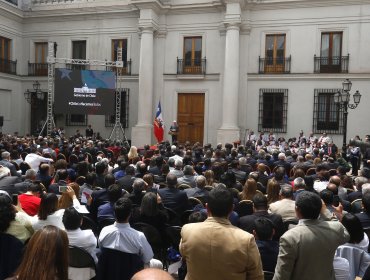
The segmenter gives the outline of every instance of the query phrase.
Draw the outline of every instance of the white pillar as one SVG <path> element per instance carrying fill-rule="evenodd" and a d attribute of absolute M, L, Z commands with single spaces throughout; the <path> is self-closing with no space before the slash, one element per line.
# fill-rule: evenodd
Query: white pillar
<path fill-rule="evenodd" d="M 241 12 L 239 3 L 228 3 L 225 17 L 226 35 L 225 57 L 223 77 L 223 88 L 222 123 L 220 128 L 217 132 L 217 143 L 231 143 L 240 139 L 240 131 L 238 125 L 238 106 L 239 84 L 239 32 L 241 20 Z"/>
<path fill-rule="evenodd" d="M 153 110 L 153 94 L 154 58 L 153 53 L 154 45 L 153 36 L 155 28 L 154 19 L 153 20 L 154 11 L 150 10 L 140 10 L 139 28 L 141 29 L 140 57 L 139 72 L 139 89 L 137 109 L 138 115 L 138 121 L 135 127 L 132 128 L 132 144 L 138 147 L 142 147 L 143 145 L 152 143 L 153 126 L 152 125 L 154 119 Z"/>

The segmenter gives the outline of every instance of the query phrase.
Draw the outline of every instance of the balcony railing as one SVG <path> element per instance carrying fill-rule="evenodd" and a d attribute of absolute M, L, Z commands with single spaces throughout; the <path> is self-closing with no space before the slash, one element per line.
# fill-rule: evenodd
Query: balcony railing
<path fill-rule="evenodd" d="M 86 65 L 70 64 L 66 64 L 66 68 L 72 70 L 89 70 L 90 66 L 91 65 Z"/>
<path fill-rule="evenodd" d="M 130 76 L 131 74 L 131 67 L 132 61 L 131 59 L 127 61 L 123 61 L 123 66 L 122 68 L 118 68 L 119 75 Z M 116 72 L 117 68 L 118 67 L 107 67 L 107 71 L 111 71 Z"/>
<path fill-rule="evenodd" d="M 16 74 L 16 69 L 17 61 L 14 61 L 0 58 L 0 72 L 11 74 L 17 75 Z"/>
<path fill-rule="evenodd" d="M 179 75 L 186 74 L 201 75 L 205 75 L 206 73 L 206 58 L 200 59 L 193 59 L 189 60 L 185 59 L 181 59 L 177 58 L 177 74 Z"/>
<path fill-rule="evenodd" d="M 349 58 L 349 54 L 346 56 L 340 56 L 324 57 L 320 57 L 314 56 L 314 73 L 348 73 Z"/>
<path fill-rule="evenodd" d="M 291 56 L 287 57 L 289 58 L 273 58 L 275 57 L 263 58 L 259 57 L 259 74 L 289 74 L 291 70 Z"/>
<path fill-rule="evenodd" d="M 28 76 L 47 76 L 48 74 L 48 64 L 46 63 L 30 63 L 29 61 L 28 66 Z"/>

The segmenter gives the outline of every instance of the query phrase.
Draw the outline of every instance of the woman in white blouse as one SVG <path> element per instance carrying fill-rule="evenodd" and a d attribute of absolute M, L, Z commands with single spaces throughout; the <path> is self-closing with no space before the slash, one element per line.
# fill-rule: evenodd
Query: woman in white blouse
<path fill-rule="evenodd" d="M 58 210 L 58 199 L 57 194 L 49 193 L 42 196 L 39 210 L 37 216 L 33 217 L 32 224 L 33 229 L 36 231 L 42 228 L 47 225 L 53 225 L 61 229 L 65 230 L 62 220 L 65 209 Z M 73 206 L 79 207 L 80 204 L 72 188 L 68 186 L 66 191 L 73 201 Z"/>

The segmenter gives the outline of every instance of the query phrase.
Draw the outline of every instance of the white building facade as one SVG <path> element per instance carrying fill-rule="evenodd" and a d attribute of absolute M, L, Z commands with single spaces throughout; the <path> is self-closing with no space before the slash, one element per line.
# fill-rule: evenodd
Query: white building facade
<path fill-rule="evenodd" d="M 179 140 L 214 144 L 245 140 L 245 132 L 252 130 L 256 133 L 273 131 L 278 137 L 294 137 L 303 129 L 307 137 L 311 130 L 318 135 L 325 131 L 340 145 L 343 133 L 343 113 L 334 103 L 334 95 L 342 86 L 343 79 L 349 79 L 353 82 L 352 94 L 358 89 L 363 96 L 357 109 L 349 111 L 347 138 L 370 133 L 370 0 L 341 1 L 323 0 L 93 0 L 52 1 L 48 0 L 0 0 L 0 115 L 4 120 L 2 129 L 3 133 L 37 133 L 46 117 L 46 103 L 33 95 L 27 102 L 24 92 L 32 88 L 35 81 L 40 82 L 40 91 L 47 91 L 47 42 L 56 42 L 56 57 L 104 60 L 117 60 L 116 47 L 122 47 L 124 65 L 121 80 L 124 89 L 122 93 L 121 119 L 128 139 L 137 146 L 155 142 L 152 125 L 159 100 L 167 132 L 173 120 L 177 120 L 180 128 Z M 105 138 L 111 134 L 115 116 L 70 115 L 66 113 L 55 115 L 56 127 L 63 127 L 68 135 L 73 135 L 78 128 L 83 133 L 88 124 Z M 71 67 L 66 64 L 55 67 Z"/>

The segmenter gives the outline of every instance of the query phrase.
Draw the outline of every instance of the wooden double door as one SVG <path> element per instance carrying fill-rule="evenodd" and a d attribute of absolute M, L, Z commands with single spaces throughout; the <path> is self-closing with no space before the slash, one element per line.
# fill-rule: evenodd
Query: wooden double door
<path fill-rule="evenodd" d="M 184 143 L 188 141 L 192 144 L 199 142 L 203 145 L 204 129 L 204 119 L 205 97 L 205 93 L 178 93 L 178 109 L 177 120 L 179 128 L 178 143 Z"/>

